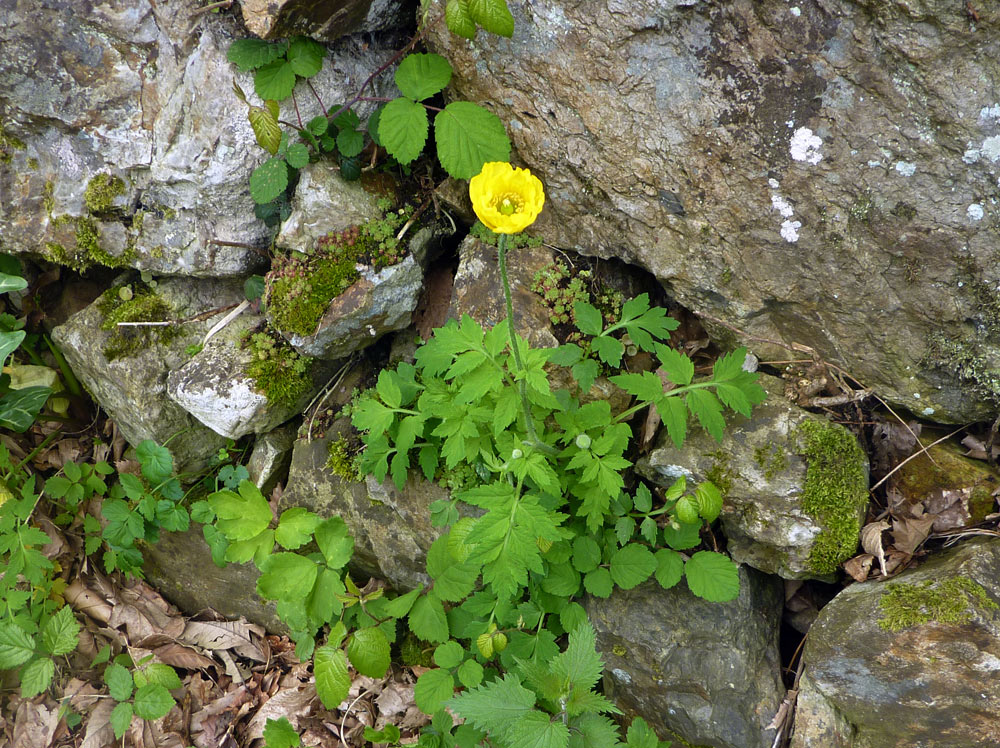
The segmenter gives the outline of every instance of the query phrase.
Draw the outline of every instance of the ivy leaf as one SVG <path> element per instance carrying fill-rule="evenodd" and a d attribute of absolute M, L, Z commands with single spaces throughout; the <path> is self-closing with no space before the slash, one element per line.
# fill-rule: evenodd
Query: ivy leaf
<path fill-rule="evenodd" d="M 446 24 L 451 32 L 457 35 L 470 40 L 474 39 L 477 28 L 475 23 L 469 15 L 468 6 L 468 0 L 448 0 L 445 13 Z"/>
<path fill-rule="evenodd" d="M 646 580 L 654 571 L 656 567 L 656 561 L 652 553 L 646 547 L 632 543 L 625 546 L 615 552 L 611 557 L 610 568 L 611 577 L 617 585 L 623 589 L 631 589 Z"/>
<path fill-rule="evenodd" d="M 395 82 L 401 93 L 405 96 L 415 101 L 420 101 L 429 97 L 444 89 L 450 81 L 452 76 L 452 67 L 444 57 L 436 54 L 410 54 L 401 61 L 395 74 Z"/>
<path fill-rule="evenodd" d="M 316 514 L 302 507 L 293 507 L 282 512 L 278 526 L 275 531 L 275 540 L 283 547 L 289 550 L 294 550 L 309 542 L 314 532 L 321 520 Z"/>
<path fill-rule="evenodd" d="M 324 706 L 328 709 L 334 709 L 347 697 L 350 687 L 350 678 L 348 674 L 347 660 L 344 651 L 335 645 L 329 644 L 316 649 L 314 656 L 314 672 L 316 680 L 316 690 Z"/>
<path fill-rule="evenodd" d="M 300 36 L 292 39 L 288 46 L 287 57 L 289 66 L 295 75 L 307 78 L 314 76 L 321 70 L 323 59 L 326 55 L 327 51 L 323 45 L 307 37 Z M 279 99 L 285 97 L 262 97 Z"/>
<path fill-rule="evenodd" d="M 421 105 L 402 96 L 390 102 L 383 108 L 379 123 L 379 139 L 388 152 L 402 164 L 410 163 L 420 154 L 426 142 L 429 127 L 426 109 Z"/>
<path fill-rule="evenodd" d="M 31 662 L 20 672 L 20 685 L 22 698 L 29 699 L 34 697 L 46 690 L 51 682 L 54 673 L 55 663 L 50 657 L 42 657 Z"/>
<path fill-rule="evenodd" d="M 284 54 L 287 48 L 287 42 L 271 43 L 258 39 L 247 38 L 234 41 L 227 51 L 227 58 L 230 62 L 235 63 L 243 73 L 258 68 L 271 62 Z"/>
<path fill-rule="evenodd" d="M 417 599 L 409 613 L 409 622 L 411 631 L 420 638 L 432 643 L 440 643 L 448 640 L 449 634 L 448 622 L 441 602 L 434 594 L 427 594 Z"/>
<path fill-rule="evenodd" d="M 150 683 L 137 689 L 134 700 L 134 706 L 135 714 L 144 720 L 156 720 L 166 715 L 175 703 L 167 688 L 158 683 Z"/>
<path fill-rule="evenodd" d="M 697 551 L 685 564 L 684 571 L 689 589 L 696 595 L 711 602 L 723 602 L 735 599 L 739 594 L 739 578 L 737 565 L 729 558 L 722 554 L 710 551 Z"/>
<path fill-rule="evenodd" d="M 121 740 L 127 731 L 131 723 L 134 713 L 132 703 L 125 701 L 117 704 L 112 711 L 110 717 L 110 723 L 114 732 L 116 739 Z"/>
<path fill-rule="evenodd" d="M 390 662 L 390 645 L 385 635 L 379 627 L 370 627 L 360 629 L 354 632 L 346 648 L 347 655 L 355 669 L 364 675 L 375 678 L 382 678 L 388 669 Z"/>
<path fill-rule="evenodd" d="M 300 169 L 308 165 L 310 158 L 309 149 L 304 143 L 296 143 L 289 146 L 285 154 L 287 165 L 293 168 Z"/>
<path fill-rule="evenodd" d="M 290 601 L 304 600 L 312 591 L 318 572 L 318 565 L 308 558 L 294 553 L 278 552 L 267 557 L 261 567 L 263 573 L 257 580 L 256 587 L 258 594 L 265 599 Z"/>
<path fill-rule="evenodd" d="M 434 714 L 443 707 L 453 695 L 454 687 L 454 678 L 448 670 L 439 668 L 426 671 L 419 676 L 414 688 L 414 698 L 418 707 L 426 714 Z"/>
<path fill-rule="evenodd" d="M 283 194 L 288 185 L 288 167 L 284 157 L 272 157 L 259 166 L 255 168 L 250 177 L 250 193 L 253 200 L 257 203 L 263 205 L 271 202 Z"/>
<path fill-rule="evenodd" d="M 512 37 L 514 29 L 514 19 L 508 8 L 505 0 L 468 0 L 468 14 L 470 18 L 481 26 L 487 32 L 506 37 Z"/>
<path fill-rule="evenodd" d="M 80 626 L 76 620 L 71 609 L 68 605 L 64 605 L 57 613 L 50 618 L 42 628 L 41 633 L 42 645 L 49 654 L 56 656 L 66 654 L 74 650 L 77 646 Z"/>
<path fill-rule="evenodd" d="M 51 393 L 51 388 L 43 386 L 33 386 L 20 389 L 7 391 L 0 399 L 0 427 L 19 433 L 23 433 L 31 427 Z"/>
<path fill-rule="evenodd" d="M 457 101 L 449 104 L 435 116 L 435 137 L 439 160 L 449 175 L 459 179 L 470 179 L 481 171 L 484 163 L 492 161 L 509 161 L 511 145 L 502 122 L 498 117 L 480 106 L 468 101 Z"/>
<path fill-rule="evenodd" d="M 656 579 L 664 589 L 669 589 L 678 583 L 683 575 L 684 571 L 684 561 L 682 556 L 675 551 L 668 549 L 660 549 L 655 553 L 656 567 L 654 574 Z"/>
<path fill-rule="evenodd" d="M 0 669 L 13 669 L 30 659 L 34 652 L 34 639 L 17 625 L 13 623 L 2 623 L 0 627 Z"/>
<path fill-rule="evenodd" d="M 292 93 L 296 80 L 296 75 L 291 65 L 284 59 L 279 58 L 259 68 L 256 72 L 254 78 L 255 91 L 261 99 L 279 101 L 288 98 Z"/>
<path fill-rule="evenodd" d="M 258 144 L 273 156 L 277 153 L 281 139 L 281 130 L 276 117 L 270 109 L 252 106 L 248 109 L 248 118 Z"/>

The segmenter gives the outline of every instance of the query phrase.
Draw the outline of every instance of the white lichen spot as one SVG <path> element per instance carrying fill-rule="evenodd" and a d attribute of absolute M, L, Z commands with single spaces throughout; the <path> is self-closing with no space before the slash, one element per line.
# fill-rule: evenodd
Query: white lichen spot
<path fill-rule="evenodd" d="M 922 411 L 922 415 L 929 416 L 934 414 L 935 410 L 934 408 L 930 407 L 925 407 Z"/>
<path fill-rule="evenodd" d="M 993 119 L 1000 120 L 1000 103 L 995 103 L 991 106 L 987 106 L 982 108 L 979 114 L 980 119 L 986 120 L 987 119 Z"/>
<path fill-rule="evenodd" d="M 666 477 L 676 479 L 683 476 L 687 480 L 693 480 L 694 476 L 691 470 L 682 466 L 675 464 L 670 464 L 666 465 L 657 465 L 655 470 Z"/>
<path fill-rule="evenodd" d="M 373 337 L 377 336 L 377 332 L 373 326 L 369 324 L 367 327 L 368 330 L 368 334 Z"/>
<path fill-rule="evenodd" d="M 1000 658 L 988 653 L 983 653 L 978 663 L 973 664 L 973 668 L 981 672 L 994 672 L 1000 670 Z"/>
<path fill-rule="evenodd" d="M 785 198 L 779 194 L 773 194 L 771 198 L 772 207 L 777 210 L 783 217 L 788 218 L 794 214 L 794 210 Z"/>
<path fill-rule="evenodd" d="M 612 673 L 617 680 L 626 684 L 631 684 L 632 680 L 631 676 L 625 671 L 619 668 L 612 669 Z"/>
<path fill-rule="evenodd" d="M 970 165 L 976 163 L 979 159 L 981 154 L 979 150 L 974 148 L 968 148 L 964 153 L 962 157 L 963 162 Z"/>
<path fill-rule="evenodd" d="M 769 178 L 768 182 L 769 186 L 773 189 L 778 189 L 780 185 L 777 179 L 773 178 Z"/>
<path fill-rule="evenodd" d="M 895 165 L 895 169 L 900 175 L 908 177 L 913 175 L 916 170 L 916 165 L 910 162 L 901 161 L 897 161 Z"/>
<path fill-rule="evenodd" d="M 802 225 L 800 221 L 794 221 L 787 219 L 781 225 L 780 233 L 783 239 L 790 243 L 797 242 L 799 237 L 798 230 Z"/>
<path fill-rule="evenodd" d="M 981 220 L 984 216 L 984 211 L 982 205 L 978 204 L 970 204 L 967 208 L 967 215 L 970 220 L 977 221 Z"/>
<path fill-rule="evenodd" d="M 921 397 L 922 396 L 918 393 L 914 393 L 913 397 L 916 399 L 920 399 Z"/>
<path fill-rule="evenodd" d="M 981 155 L 987 158 L 992 162 L 997 162 L 1000 158 L 1000 136 L 992 136 L 992 137 L 985 139 L 982 144 L 980 150 Z"/>
<path fill-rule="evenodd" d="M 880 167 L 882 166 L 882 162 L 877 160 L 869 160 L 866 165 L 870 168 L 875 168 Z"/>
<path fill-rule="evenodd" d="M 801 15 L 801 10 L 799 7 L 795 6 L 790 9 L 791 14 L 796 17 L 802 16 Z"/>
<path fill-rule="evenodd" d="M 820 151 L 822 144 L 822 139 L 813 133 L 812 129 L 805 127 L 799 127 L 793 134 L 790 144 L 790 154 L 793 160 L 806 162 L 813 165 L 819 164 L 823 157 Z"/>
<path fill-rule="evenodd" d="M 788 128 L 793 128 L 794 126 L 794 120 L 789 120 L 785 123 Z"/>

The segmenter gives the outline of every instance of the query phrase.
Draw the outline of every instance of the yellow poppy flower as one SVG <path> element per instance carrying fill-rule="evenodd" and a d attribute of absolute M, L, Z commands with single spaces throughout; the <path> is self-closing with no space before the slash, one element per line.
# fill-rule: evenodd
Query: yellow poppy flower
<path fill-rule="evenodd" d="M 533 223 L 542 209 L 545 200 L 543 185 L 528 169 L 516 168 L 505 162 L 489 162 L 484 164 L 481 172 L 470 180 L 469 192 L 475 213 L 485 226 L 496 233 L 505 234 L 519 233 Z"/>

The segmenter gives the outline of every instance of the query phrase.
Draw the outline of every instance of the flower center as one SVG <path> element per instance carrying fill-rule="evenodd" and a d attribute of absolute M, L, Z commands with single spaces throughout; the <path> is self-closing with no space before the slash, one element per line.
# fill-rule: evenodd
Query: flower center
<path fill-rule="evenodd" d="M 521 196 L 514 193 L 506 193 L 495 200 L 494 206 L 502 215 L 509 216 L 522 210 L 524 202 Z"/>

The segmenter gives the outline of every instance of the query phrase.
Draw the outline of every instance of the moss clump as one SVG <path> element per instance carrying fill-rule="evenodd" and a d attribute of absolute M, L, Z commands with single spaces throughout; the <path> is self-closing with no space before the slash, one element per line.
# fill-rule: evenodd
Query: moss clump
<path fill-rule="evenodd" d="M 252 351 L 252 359 L 246 369 L 247 376 L 253 379 L 257 389 L 264 394 L 268 401 L 279 406 L 293 408 L 312 387 L 312 380 L 309 374 L 313 360 L 299 355 L 286 341 L 269 331 L 251 332 L 244 340 L 244 347 Z"/>
<path fill-rule="evenodd" d="M 156 344 L 165 344 L 178 337 L 182 333 L 173 325 L 141 326 L 117 326 L 122 322 L 160 322 L 170 320 L 174 315 L 174 311 L 168 303 L 146 286 L 123 286 L 110 288 L 97 300 L 97 307 L 103 317 L 100 329 L 112 332 L 102 351 L 108 361 L 131 356 Z"/>
<path fill-rule="evenodd" d="M 799 450 L 807 463 L 805 484 L 802 491 L 801 504 L 803 511 L 825 528 L 815 540 L 808 560 L 809 568 L 821 575 L 832 575 L 841 563 L 856 551 L 860 530 L 859 510 L 868 502 L 867 472 L 865 468 L 865 457 L 855 437 L 848 431 L 834 424 L 810 419 L 800 424 L 795 433 L 799 441 Z"/>
<path fill-rule="evenodd" d="M 414 666 L 429 667 L 433 666 L 433 660 L 432 656 L 434 647 L 428 643 L 419 639 L 411 632 L 407 632 L 399 646 L 400 654 L 400 659 L 403 664 L 410 667 Z"/>
<path fill-rule="evenodd" d="M 899 582 L 889 583 L 879 602 L 881 613 L 878 624 L 883 630 L 894 631 L 934 621 L 941 623 L 959 625 L 971 621 L 974 607 L 983 610 L 997 610 L 1000 606 L 989 598 L 984 588 L 970 578 L 958 576 L 939 582 L 926 581 L 921 584 L 910 584 Z"/>
<path fill-rule="evenodd" d="M 26 149 L 25 143 L 18 138 L 6 132 L 7 131 L 0 125 L 0 162 L 5 163 L 11 162 L 15 151 Z"/>
<path fill-rule="evenodd" d="M 859 195 L 849 210 L 850 216 L 858 221 L 869 222 L 875 208 L 872 190 L 866 190 L 863 194 Z"/>
<path fill-rule="evenodd" d="M 405 256 L 405 247 L 395 236 L 412 214 L 412 209 L 405 208 L 342 232 L 329 234 L 318 241 L 315 253 L 308 255 L 299 253 L 276 259 L 268 276 L 265 300 L 275 325 L 280 331 L 306 336 L 314 334 L 331 301 L 352 285 L 360 276 L 357 265 L 366 264 L 376 271 L 400 262 Z"/>
<path fill-rule="evenodd" d="M 765 480 L 770 480 L 776 475 L 787 468 L 788 464 L 787 456 L 784 449 L 779 445 L 758 446 L 754 451 L 754 459 L 756 464 L 763 472 Z"/>
<path fill-rule="evenodd" d="M 40 165 L 38 159 L 33 157 L 29 157 L 27 161 L 27 165 L 29 169 L 33 170 L 37 170 Z"/>
<path fill-rule="evenodd" d="M 733 479 L 733 475 L 729 461 L 729 456 L 724 450 L 718 450 L 703 456 L 713 460 L 711 467 L 705 473 L 705 478 L 718 488 L 723 498 L 727 497 L 732 489 Z"/>
<path fill-rule="evenodd" d="M 106 173 L 100 173 L 91 179 L 88 183 L 84 193 L 84 202 L 89 212 L 93 214 L 107 213 L 112 209 L 114 200 L 125 193 L 125 184 L 119 177 Z"/>
<path fill-rule="evenodd" d="M 134 248 L 127 249 L 119 258 L 104 250 L 100 245 L 100 233 L 96 223 L 91 217 L 81 217 L 76 220 L 76 255 L 86 265 L 97 263 L 108 267 L 125 267 L 129 265 L 129 260 L 133 259 L 135 254 Z"/>
<path fill-rule="evenodd" d="M 326 466 L 329 470 L 343 479 L 355 482 L 363 480 L 356 463 L 355 456 L 351 456 L 351 451 L 346 437 L 342 436 L 328 444 L 328 457 Z"/>

